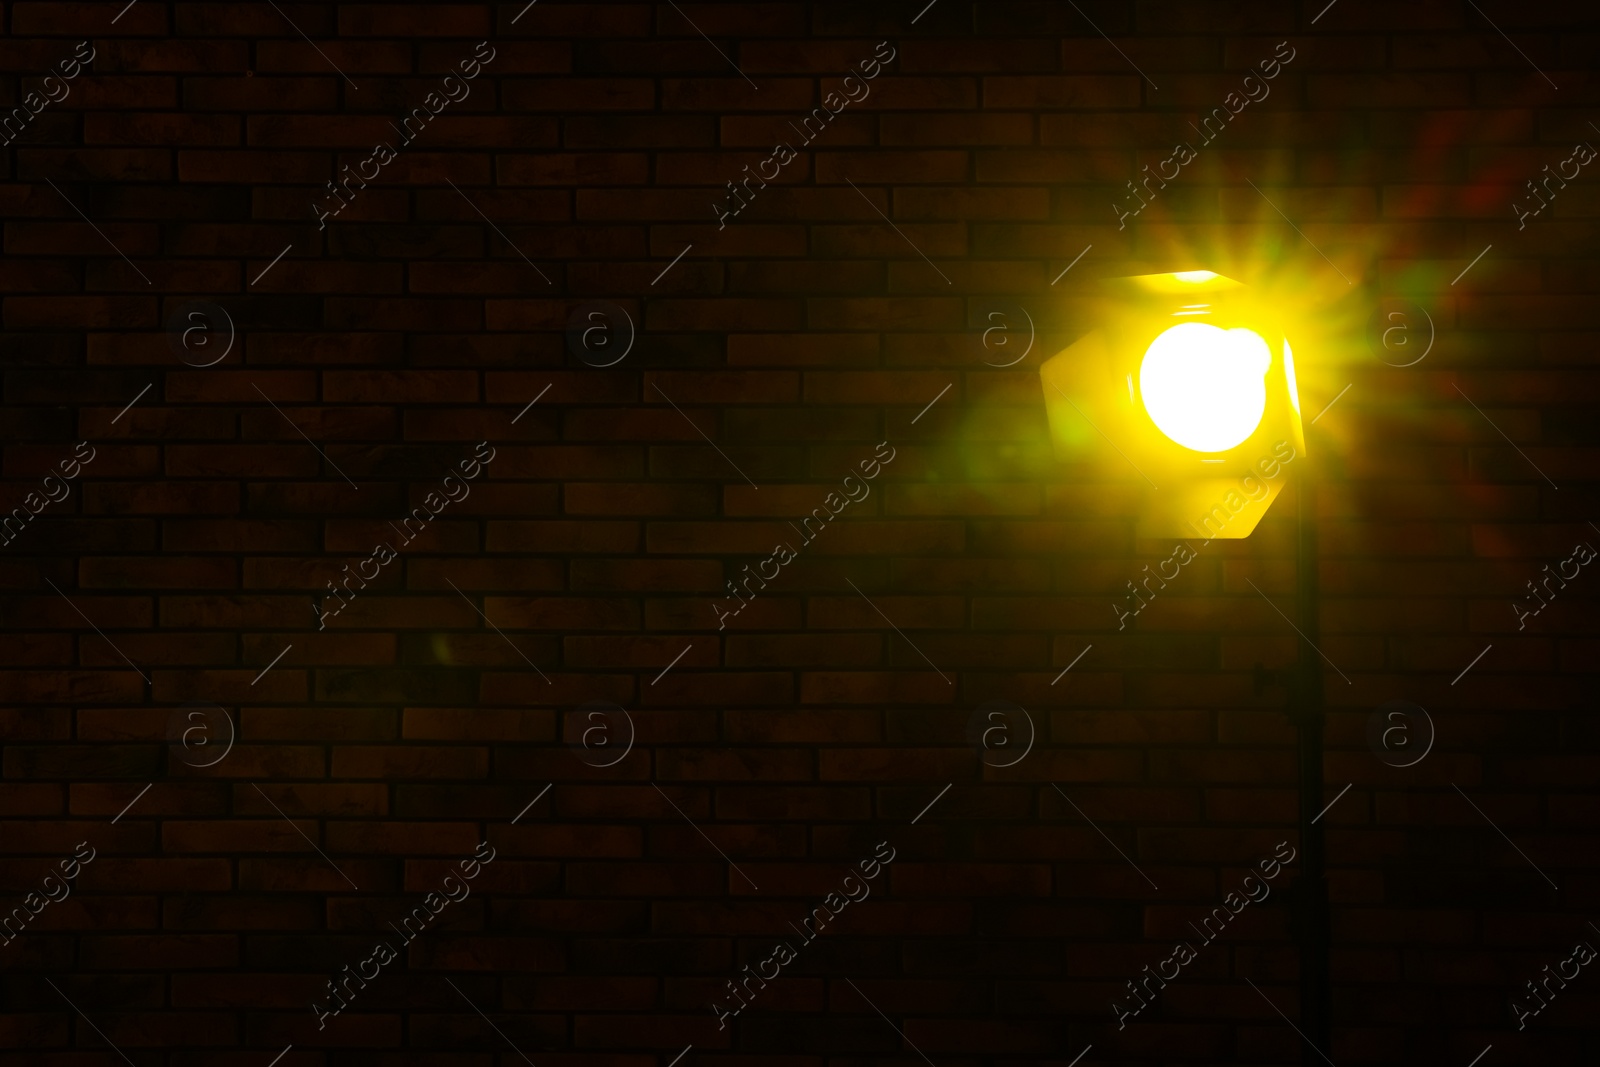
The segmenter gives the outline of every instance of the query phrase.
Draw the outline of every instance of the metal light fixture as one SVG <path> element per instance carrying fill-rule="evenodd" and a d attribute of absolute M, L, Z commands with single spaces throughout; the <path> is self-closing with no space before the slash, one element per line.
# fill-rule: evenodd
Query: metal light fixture
<path fill-rule="evenodd" d="M 1254 530 L 1287 481 L 1283 469 L 1306 452 L 1294 362 L 1282 308 L 1236 281 L 1204 269 L 1121 278 L 1103 282 L 1093 330 L 1041 365 L 1041 375 L 1052 439 L 1059 457 L 1087 463 L 1131 464 L 1149 485 L 1135 528 L 1140 538 L 1246 538 Z M 1301 977 L 1300 1028 L 1310 1051 L 1326 1059 L 1331 1029 L 1330 958 L 1331 926 L 1321 814 L 1324 798 L 1322 669 L 1316 645 L 1319 629 L 1312 465 L 1297 465 L 1295 563 L 1299 653 L 1285 708 L 1296 728 L 1302 873 L 1291 888 Z"/>
<path fill-rule="evenodd" d="M 1150 484 L 1136 532 L 1144 537 L 1244 538 L 1252 532 L 1282 489 L 1282 469 L 1305 451 L 1292 349 L 1277 309 L 1253 297 L 1245 285 L 1205 269 L 1114 279 L 1104 283 L 1095 328 L 1040 367 L 1051 431 L 1059 455 L 1074 460 L 1104 454 L 1104 437 Z"/>

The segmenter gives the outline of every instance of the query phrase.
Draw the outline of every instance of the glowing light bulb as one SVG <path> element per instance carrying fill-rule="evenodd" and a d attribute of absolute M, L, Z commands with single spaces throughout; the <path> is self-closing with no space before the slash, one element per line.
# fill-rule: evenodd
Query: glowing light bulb
<path fill-rule="evenodd" d="M 1157 428 L 1178 445 L 1200 452 L 1223 452 L 1247 440 L 1261 422 L 1266 406 L 1265 375 L 1270 366 L 1270 349 L 1262 336 L 1247 328 L 1222 329 L 1206 323 L 1187 322 L 1166 329 L 1148 347 L 1139 370 L 1139 384 L 1144 406 Z"/>
<path fill-rule="evenodd" d="M 1217 273 L 1207 270 L 1176 272 L 1172 276 L 1181 282 L 1192 283 L 1201 283 L 1219 277 Z"/>

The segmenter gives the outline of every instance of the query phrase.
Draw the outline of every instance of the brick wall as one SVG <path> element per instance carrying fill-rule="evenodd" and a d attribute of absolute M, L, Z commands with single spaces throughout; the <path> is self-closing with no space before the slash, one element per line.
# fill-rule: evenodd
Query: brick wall
<path fill-rule="evenodd" d="M 1584 3 L 1176 2 L 205 4 L 13 3 L 4 8 L 3 501 L 0 887 L 4 892 L 0 1064 L 802 1066 L 830 1063 L 1291 1063 L 1303 1057 L 1291 898 L 1299 830 L 1287 670 L 1295 663 L 1292 487 L 1250 539 L 1216 544 L 1123 631 L 1111 604 L 1172 545 L 1133 536 L 1143 483 L 1115 457 L 1064 466 L 1051 453 L 1037 366 L 1083 330 L 1087 282 L 1140 271 L 1209 267 L 1292 297 L 1323 337 L 1300 371 L 1321 536 L 1335 1063 L 1592 1063 L 1600 982 L 1574 943 L 1598 944 L 1594 574 L 1571 546 L 1600 543 L 1594 480 L 1598 170 L 1572 144 L 1600 142 L 1600 25 Z M 1294 55 L 1135 217 L 1131 188 L 1281 47 Z M 1267 890 L 1208 944 L 1191 932 L 1254 870 Z M 1426 708 L 1437 736 L 1420 762 L 1421 718 L 1371 720 L 1397 699 Z M 1182 964 L 1145 1009 L 1125 983 Z M 841 513 L 809 544 L 800 520 L 831 500 Z"/>

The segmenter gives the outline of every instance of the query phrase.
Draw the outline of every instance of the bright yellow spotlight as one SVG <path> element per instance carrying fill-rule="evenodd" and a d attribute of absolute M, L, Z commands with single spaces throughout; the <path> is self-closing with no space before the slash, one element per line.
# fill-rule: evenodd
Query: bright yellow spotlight
<path fill-rule="evenodd" d="M 1194 451 L 1212 453 L 1228 451 L 1249 438 L 1260 423 L 1266 407 L 1266 376 L 1272 358 L 1266 341 L 1254 331 L 1244 327 L 1225 330 L 1206 323 L 1186 322 L 1166 329 L 1149 345 L 1140 367 L 1139 384 L 1144 406 L 1157 428 L 1173 441 Z"/>
<path fill-rule="evenodd" d="M 1059 457 L 1072 463 L 1096 462 L 1144 484 L 1135 531 L 1138 537 L 1248 537 L 1288 482 L 1283 470 L 1306 453 L 1294 363 L 1287 330 L 1295 311 L 1279 297 L 1262 296 L 1235 280 L 1205 269 L 1102 279 L 1080 310 L 1087 331 L 1040 367 L 1050 431 Z"/>

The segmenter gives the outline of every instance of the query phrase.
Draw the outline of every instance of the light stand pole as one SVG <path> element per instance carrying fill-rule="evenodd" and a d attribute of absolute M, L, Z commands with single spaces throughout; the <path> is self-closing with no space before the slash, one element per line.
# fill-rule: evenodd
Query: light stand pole
<path fill-rule="evenodd" d="M 1308 1044 L 1302 1056 L 1304 1064 L 1321 1064 L 1329 1051 L 1331 1005 L 1329 967 L 1331 929 L 1323 831 L 1318 821 L 1324 790 L 1323 761 L 1324 718 L 1323 675 L 1320 655 L 1315 646 L 1319 638 L 1318 557 L 1314 468 L 1309 459 L 1298 471 L 1296 541 L 1297 601 L 1301 636 L 1296 683 L 1292 687 L 1291 715 L 1297 730 L 1299 797 L 1299 824 L 1302 858 L 1301 874 L 1294 899 L 1299 913 L 1295 918 L 1300 961 L 1301 1025 Z"/>

